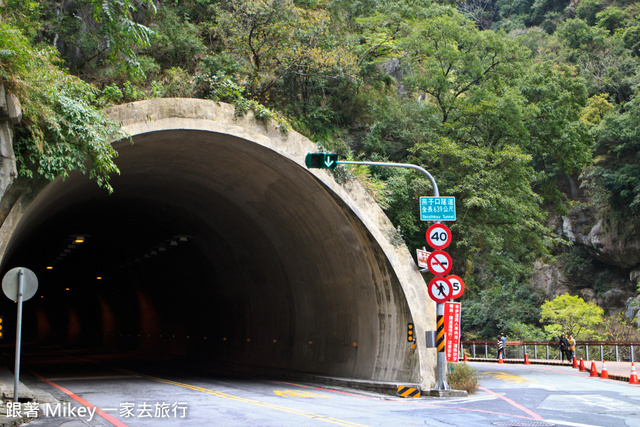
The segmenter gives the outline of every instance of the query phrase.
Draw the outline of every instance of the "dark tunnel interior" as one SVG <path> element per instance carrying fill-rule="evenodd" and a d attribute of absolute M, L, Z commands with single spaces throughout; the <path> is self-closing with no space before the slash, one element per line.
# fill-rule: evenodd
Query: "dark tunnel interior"
<path fill-rule="evenodd" d="M 212 363 L 231 363 L 360 378 L 410 378 L 418 356 L 407 357 L 403 332 L 410 315 L 403 290 L 385 254 L 354 212 L 303 167 L 267 148 L 232 136 L 200 131 L 178 130 L 137 134 L 132 144 L 121 142 L 118 146 L 120 175 L 113 178 L 114 193 L 109 195 L 80 173 L 46 186 L 36 197 L 15 228 L 2 261 L 2 273 L 18 266 L 32 269 L 40 280 L 36 296 L 24 302 L 23 343 L 92 349 L 97 352 L 132 352 L 152 358 L 205 358 Z M 4 296 L 0 301 L 5 327 L 3 346 L 11 346 L 16 305 Z"/>
<path fill-rule="evenodd" d="M 234 305 L 220 293 L 221 286 L 207 286 L 219 281 L 214 267 L 206 262 L 198 248 L 197 240 L 202 238 L 186 212 L 176 212 L 166 207 L 142 203 L 138 200 L 106 200 L 96 203 L 81 203 L 51 218 L 24 238 L 24 244 L 19 246 L 10 260 L 11 265 L 28 267 L 36 272 L 39 279 L 39 289 L 36 296 L 24 305 L 24 340 L 36 340 L 44 344 L 65 343 L 77 346 L 137 345 L 136 340 L 156 341 L 162 335 L 167 341 L 192 339 L 199 342 L 224 319 L 226 310 Z M 3 312 L 11 311 L 9 307 L 3 307 Z M 182 351 L 188 350 L 183 344 Z"/>

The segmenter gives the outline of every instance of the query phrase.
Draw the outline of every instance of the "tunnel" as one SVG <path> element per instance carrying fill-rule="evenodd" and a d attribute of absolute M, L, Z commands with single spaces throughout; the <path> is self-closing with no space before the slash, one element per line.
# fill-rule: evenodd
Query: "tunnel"
<path fill-rule="evenodd" d="M 318 149 L 315 144 L 293 131 L 287 133 L 250 115 L 237 118 L 231 105 L 191 99 L 162 99 L 132 103 L 107 109 L 107 114 L 121 125 L 132 137 L 114 142 L 120 174 L 112 177 L 112 195 L 81 174 L 24 188 L 2 220 L 1 274 L 16 266 L 32 269 L 39 279 L 37 295 L 24 303 L 23 340 L 27 342 L 108 351 L 125 351 L 180 360 L 203 356 L 211 363 L 381 381 L 409 381 L 431 386 L 435 376 L 435 349 L 407 345 L 406 324 L 415 322 L 419 337 L 435 323 L 435 306 L 426 293 L 424 282 L 407 248 L 399 242 L 394 227 L 359 182 L 343 171 L 339 179 L 331 171 L 306 169 L 303 156 Z M 15 303 L 3 297 L 0 308 L 8 320 L 15 312 Z"/>

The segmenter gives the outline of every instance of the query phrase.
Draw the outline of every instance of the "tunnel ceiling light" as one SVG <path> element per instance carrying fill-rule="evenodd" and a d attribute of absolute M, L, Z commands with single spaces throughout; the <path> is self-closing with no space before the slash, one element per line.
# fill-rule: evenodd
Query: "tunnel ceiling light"
<path fill-rule="evenodd" d="M 102 276 L 97 276 L 96 279 L 98 280 L 102 280 Z"/>
<path fill-rule="evenodd" d="M 46 269 L 48 270 L 52 270 L 53 268 L 53 266 L 47 266 Z"/>
<path fill-rule="evenodd" d="M 179 239 L 180 242 L 187 242 L 188 240 L 188 236 L 180 236 Z"/>
<path fill-rule="evenodd" d="M 65 288 L 66 291 L 70 291 L 70 288 L 66 287 L 68 288 Z"/>
<path fill-rule="evenodd" d="M 85 237 L 83 236 L 76 236 L 74 240 L 74 243 L 84 243 L 85 239 Z"/>

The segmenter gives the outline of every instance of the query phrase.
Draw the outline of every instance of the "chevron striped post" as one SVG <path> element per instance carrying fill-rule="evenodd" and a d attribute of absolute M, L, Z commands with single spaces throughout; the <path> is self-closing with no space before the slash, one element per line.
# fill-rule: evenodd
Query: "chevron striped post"
<path fill-rule="evenodd" d="M 445 353 L 445 343 L 444 320 L 444 315 L 437 315 L 437 334 L 436 345 L 438 353 Z"/>
<path fill-rule="evenodd" d="M 405 398 L 407 397 L 412 398 L 416 398 L 420 397 L 421 393 L 419 389 L 409 387 L 405 386 L 398 386 L 397 396 Z"/>

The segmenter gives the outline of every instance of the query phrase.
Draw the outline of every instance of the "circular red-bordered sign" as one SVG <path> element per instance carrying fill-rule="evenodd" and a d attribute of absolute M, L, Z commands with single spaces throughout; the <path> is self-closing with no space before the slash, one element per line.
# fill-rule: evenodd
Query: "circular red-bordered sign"
<path fill-rule="evenodd" d="M 450 282 L 452 289 L 451 299 L 457 299 L 461 297 L 464 292 L 464 282 L 459 276 L 455 275 L 450 275 L 445 278 Z"/>
<path fill-rule="evenodd" d="M 429 255 L 427 262 L 427 267 L 429 271 L 433 274 L 437 276 L 445 276 L 451 271 L 452 267 L 452 260 L 449 254 L 445 252 L 440 250 L 436 250 Z"/>
<path fill-rule="evenodd" d="M 428 287 L 428 293 L 432 300 L 438 303 L 443 303 L 449 300 L 451 297 L 452 290 L 450 282 L 444 277 L 435 277 L 429 282 Z"/>
<path fill-rule="evenodd" d="M 429 227 L 426 233 L 426 240 L 429 245 L 430 246 L 435 249 L 443 249 L 449 246 L 452 240 L 452 235 L 450 229 L 446 226 L 442 224 L 434 224 Z"/>

